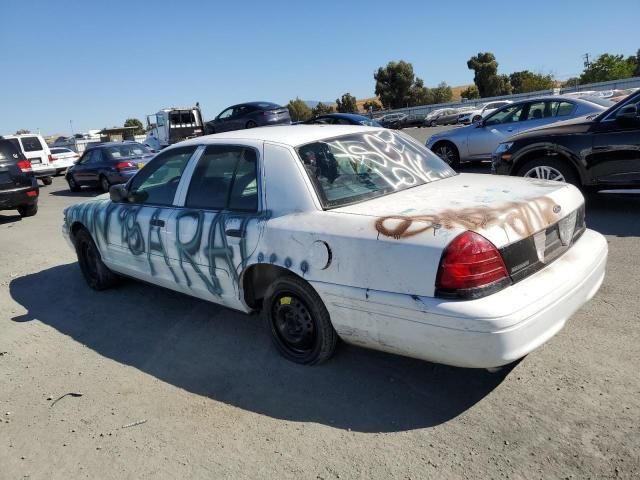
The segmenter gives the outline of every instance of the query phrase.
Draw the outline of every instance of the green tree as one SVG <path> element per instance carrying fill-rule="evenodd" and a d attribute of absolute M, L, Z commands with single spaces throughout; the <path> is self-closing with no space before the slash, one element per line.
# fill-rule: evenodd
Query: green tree
<path fill-rule="evenodd" d="M 432 103 L 438 104 L 442 103 L 446 103 L 451 101 L 453 97 L 453 93 L 451 88 L 445 82 L 441 82 L 437 87 L 430 90 Z"/>
<path fill-rule="evenodd" d="M 508 77 L 514 94 L 532 92 L 551 89 L 555 87 L 555 82 L 551 75 L 546 75 L 533 73 L 527 70 L 514 72 Z"/>
<path fill-rule="evenodd" d="M 311 110 L 304 101 L 298 97 L 294 100 L 290 100 L 287 106 L 291 117 L 292 121 L 305 121 L 311 117 Z"/>
<path fill-rule="evenodd" d="M 474 79 L 475 84 L 481 97 L 491 97 L 511 94 L 511 86 L 509 82 L 509 78 L 505 75 L 498 75 L 498 63 L 494 55 L 489 52 L 484 52 L 470 58 L 467 63 L 467 67 L 475 72 Z"/>
<path fill-rule="evenodd" d="M 139 119 L 135 118 L 128 118 L 124 123 L 124 127 L 136 127 L 136 130 L 132 133 L 135 135 L 142 135 L 145 133 L 145 129 L 142 123 Z"/>
<path fill-rule="evenodd" d="M 341 99 L 336 99 L 337 111 L 341 113 L 358 113 L 357 103 L 357 99 L 349 93 L 346 93 L 342 95 Z"/>
<path fill-rule="evenodd" d="M 372 111 L 376 111 L 382 109 L 382 106 L 378 101 L 374 100 L 368 100 L 363 103 L 363 109 L 367 112 Z"/>
<path fill-rule="evenodd" d="M 404 106 L 408 106 L 427 105 L 434 103 L 433 98 L 432 92 L 428 88 L 424 86 L 424 83 L 422 79 L 416 78 L 414 82 L 409 91 L 408 97 L 406 101 Z"/>
<path fill-rule="evenodd" d="M 384 107 L 393 109 L 407 106 L 410 99 L 410 92 L 415 81 L 415 77 L 412 64 L 401 60 L 398 62 L 389 62 L 386 67 L 380 67 L 374 74 L 374 78 L 376 82 L 375 93 L 380 99 Z"/>
<path fill-rule="evenodd" d="M 635 61 L 635 57 L 630 57 L 625 59 L 623 55 L 617 55 L 605 53 L 601 55 L 594 61 L 589 64 L 584 70 L 580 77 L 580 83 L 584 84 L 628 78 L 634 76 L 636 68 Z"/>
<path fill-rule="evenodd" d="M 327 105 L 325 105 L 321 102 L 320 102 L 312 109 L 311 110 L 311 116 L 314 117 L 331 113 L 335 112 L 333 106 Z"/>
<path fill-rule="evenodd" d="M 17 135 L 30 134 L 31 132 L 30 130 L 26 129 L 18 129 L 15 134 Z"/>
<path fill-rule="evenodd" d="M 467 99 L 468 100 L 475 99 L 479 99 L 480 95 L 478 89 L 475 85 L 471 85 L 461 92 L 461 98 Z"/>
<path fill-rule="evenodd" d="M 640 76 L 640 49 L 638 49 L 636 53 L 635 60 L 632 62 L 635 63 L 635 68 L 633 76 Z M 633 58 L 635 57 L 630 57 Z"/>

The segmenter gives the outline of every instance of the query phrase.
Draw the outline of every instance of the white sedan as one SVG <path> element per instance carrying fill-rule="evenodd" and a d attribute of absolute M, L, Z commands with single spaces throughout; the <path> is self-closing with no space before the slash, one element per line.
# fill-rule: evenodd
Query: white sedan
<path fill-rule="evenodd" d="M 585 228 L 583 197 L 575 187 L 557 182 L 473 174 L 458 174 L 423 146 L 402 133 L 373 127 L 314 125 L 295 125 L 235 131 L 191 139 L 163 150 L 126 184 L 113 186 L 110 193 L 66 208 L 63 232 L 76 251 L 82 273 L 91 287 L 100 290 L 114 285 L 122 274 L 245 312 L 261 310 L 278 349 L 287 359 L 304 364 L 320 363 L 332 356 L 338 338 L 350 343 L 449 365 L 488 368 L 501 366 L 521 358 L 551 338 L 580 307 L 594 295 L 603 281 L 608 247 L 602 235 Z"/>
<path fill-rule="evenodd" d="M 74 165 L 80 157 L 79 154 L 67 148 L 59 147 L 51 147 L 50 149 L 51 155 L 50 164 L 55 167 L 57 175 L 63 172 L 68 168 Z"/>

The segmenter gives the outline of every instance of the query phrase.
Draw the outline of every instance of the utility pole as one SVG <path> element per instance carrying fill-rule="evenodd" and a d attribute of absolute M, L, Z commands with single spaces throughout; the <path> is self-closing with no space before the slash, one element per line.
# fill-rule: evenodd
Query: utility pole
<path fill-rule="evenodd" d="M 72 120 L 70 120 L 71 135 L 73 138 L 74 134 Z"/>
<path fill-rule="evenodd" d="M 584 65 L 585 69 L 588 69 L 590 65 L 589 57 L 589 53 L 585 53 L 583 56 L 584 60 L 585 58 Z"/>

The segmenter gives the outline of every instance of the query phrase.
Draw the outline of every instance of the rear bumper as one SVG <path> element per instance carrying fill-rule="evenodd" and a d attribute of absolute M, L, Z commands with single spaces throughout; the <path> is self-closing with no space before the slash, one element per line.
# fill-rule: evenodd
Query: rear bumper
<path fill-rule="evenodd" d="M 39 191 L 35 178 L 32 186 L 26 187 L 22 187 L 9 190 L 0 190 L 0 210 L 13 209 L 25 205 L 33 205 L 37 203 Z M 35 196 L 29 196 L 27 192 L 35 192 Z"/>
<path fill-rule="evenodd" d="M 560 331 L 570 316 L 595 295 L 604 278 L 608 250 L 605 237 L 588 229 L 567 252 L 551 264 L 527 278 L 495 294 L 475 300 L 465 301 L 403 295 L 322 284 L 314 284 L 328 309 L 338 334 L 348 342 L 415 358 L 462 367 L 487 368 L 505 365 L 523 357 L 543 344 Z"/>
<path fill-rule="evenodd" d="M 56 171 L 60 171 L 68 168 L 74 165 L 75 163 L 75 159 L 73 158 L 68 158 L 63 159 L 55 160 L 49 164 L 56 169 Z"/>
<path fill-rule="evenodd" d="M 36 178 L 40 178 L 54 176 L 56 172 L 56 167 L 49 165 L 37 165 L 32 165 L 33 174 Z"/>

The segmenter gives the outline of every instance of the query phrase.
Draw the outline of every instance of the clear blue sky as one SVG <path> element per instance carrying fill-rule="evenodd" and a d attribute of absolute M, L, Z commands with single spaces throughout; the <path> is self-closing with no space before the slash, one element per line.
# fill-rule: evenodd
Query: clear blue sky
<path fill-rule="evenodd" d="M 584 52 L 596 55 L 604 52 L 632 54 L 640 47 L 640 0 L 596 1 L 450 1 L 297 1 L 128 1 L 84 2 L 4 0 L 1 10 L 0 57 L 3 66 L 0 78 L 0 133 L 12 133 L 22 127 L 45 134 L 70 133 L 69 120 L 73 120 L 74 132 L 122 124 L 127 117 L 141 118 L 163 106 L 201 104 L 206 120 L 211 118 L 227 105 L 252 100 L 267 100 L 285 104 L 292 98 L 331 101 L 347 91 L 359 98 L 374 96 L 373 71 L 389 61 L 403 59 L 412 63 L 416 74 L 430 87 L 443 80 L 452 86 L 471 83 L 474 75 L 466 67 L 466 59 L 482 50 L 495 53 L 501 74 L 524 69 L 555 74 L 560 80 L 581 72 Z"/>

